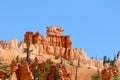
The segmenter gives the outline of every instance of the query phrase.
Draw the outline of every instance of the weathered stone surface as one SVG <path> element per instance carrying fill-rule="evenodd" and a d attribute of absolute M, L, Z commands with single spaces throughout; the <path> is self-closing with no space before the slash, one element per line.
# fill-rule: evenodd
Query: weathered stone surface
<path fill-rule="evenodd" d="M 16 76 L 18 80 L 20 79 L 21 80 L 33 80 L 33 76 L 31 71 L 30 70 L 27 62 L 24 62 L 24 64 L 21 64 L 14 61 L 11 65 L 10 68 L 11 75 L 14 75 L 10 78 L 13 79 L 15 75 L 14 73 L 16 73 Z"/>
<path fill-rule="evenodd" d="M 2 49 L 9 50 L 10 49 L 10 45 L 9 42 L 5 41 L 0 41 L 0 46 L 1 44 Z"/>
<path fill-rule="evenodd" d="M 10 48 L 13 49 L 18 49 L 18 43 L 17 38 L 16 40 L 15 38 L 11 40 L 10 43 Z"/>
<path fill-rule="evenodd" d="M 6 72 L 5 72 L 1 70 L 0 71 L 0 79 L 2 79 L 6 76 Z"/>
<path fill-rule="evenodd" d="M 74 51 L 71 47 L 70 52 L 71 53 L 67 55 L 69 55 L 70 60 L 74 60 Z M 75 54 L 76 54 L 76 53 L 75 52 Z"/>
<path fill-rule="evenodd" d="M 79 54 L 81 57 L 81 58 L 85 59 L 86 57 L 86 55 L 83 48 L 80 48 Z"/>
<path fill-rule="evenodd" d="M 47 37 L 45 37 L 39 34 L 38 32 L 34 34 L 30 33 L 29 32 L 25 34 L 28 36 L 28 33 L 29 33 L 29 37 L 30 35 L 30 34 L 34 36 L 31 37 L 33 44 L 37 44 L 42 46 L 36 46 L 39 47 L 38 50 L 38 54 L 41 53 L 52 55 L 56 56 L 60 56 L 68 60 L 75 60 L 77 61 L 79 57 L 81 61 L 81 64 L 84 64 L 82 65 L 87 66 L 96 67 L 95 61 L 88 58 L 85 54 L 84 50 L 81 48 L 80 51 L 76 48 L 72 48 L 72 43 L 70 37 L 71 36 L 66 36 L 62 35 L 63 29 L 59 27 L 53 26 L 49 26 L 51 27 L 47 27 Z M 102 65 L 102 63 L 98 63 L 101 65 Z M 33 53 L 35 53 L 34 50 Z M 24 40 L 26 40 L 25 38 Z"/>
<path fill-rule="evenodd" d="M 101 72 L 102 80 L 112 80 L 112 77 L 116 75 L 116 71 L 115 68 L 110 66 L 110 63 L 105 63 L 104 66 L 104 70 L 103 68 Z"/>
<path fill-rule="evenodd" d="M 65 64 L 67 63 L 67 59 L 69 63 L 70 60 L 74 60 L 73 61 L 76 67 L 78 59 L 80 58 L 80 66 L 85 67 L 91 67 L 93 69 L 94 67 L 95 71 L 99 65 L 99 69 L 102 69 L 102 62 L 98 61 L 95 60 L 90 58 L 87 56 L 86 55 L 83 49 L 82 48 L 79 50 L 76 48 L 72 48 L 72 42 L 70 38 L 70 36 L 67 36 L 62 34 L 63 30 L 62 28 L 58 28 L 53 26 L 54 27 L 49 27 L 47 31 L 47 37 L 45 37 L 38 32 L 35 33 L 35 34 L 32 32 L 26 32 L 24 36 L 24 42 L 20 42 L 20 44 L 18 44 L 17 40 L 14 39 L 9 42 L 5 41 L 0 41 L 0 44 L 1 48 L 7 51 L 12 50 L 11 53 L 16 53 L 14 54 L 18 55 L 22 57 L 25 57 L 26 55 L 24 51 L 24 50 L 26 47 L 26 43 L 29 43 L 30 45 L 30 50 L 34 50 L 30 53 L 31 55 L 30 59 L 31 58 L 32 59 L 37 56 L 40 57 L 40 59 L 41 62 L 46 60 L 49 56 L 50 57 L 54 58 L 54 56 L 61 56 L 63 59 L 64 57 Z M 66 71 L 60 69 L 60 71 L 59 72 L 61 77 L 59 78 L 61 79 L 65 79 L 69 80 L 67 76 L 70 74 L 66 74 L 66 78 L 63 76 L 65 76 L 64 73 Z M 55 59 L 55 60 L 59 62 L 61 60 L 59 59 Z M 9 60 L 7 57 L 6 60 L 2 59 L 5 61 Z M 120 61 L 118 58 L 117 62 L 119 62 Z M 46 58 L 42 57 L 42 59 L 41 56 L 46 56 L 44 57 Z M 52 77 L 50 76 L 54 77 L 54 75 L 49 76 Z M 54 67 L 57 69 L 59 68 Z M 3 55 L 6 56 L 6 54 Z M 11 57 L 9 58 L 14 58 L 12 57 Z M 26 74 L 28 73 L 26 72 L 25 72 Z M 1 56 L 0 57 L 2 60 Z M 67 64 L 67 66 L 68 65 L 70 64 Z M 52 54 L 53 56 L 51 56 Z M 51 78 L 49 79 L 51 80 Z"/>
<path fill-rule="evenodd" d="M 26 32 L 26 34 L 24 36 L 24 41 L 25 43 L 29 43 L 32 44 L 30 43 L 36 44 L 36 43 L 44 45 L 56 46 L 60 47 L 71 48 L 72 47 L 72 43 L 70 39 L 70 36 L 63 36 L 62 33 L 64 30 L 63 29 L 59 27 L 54 26 L 52 27 L 48 27 L 47 30 L 47 37 L 45 37 L 39 34 L 41 33 L 37 32 L 35 34 L 32 32 Z"/>
<path fill-rule="evenodd" d="M 77 60 L 78 60 L 79 54 L 78 49 L 76 48 L 73 49 L 74 59 Z"/>
<path fill-rule="evenodd" d="M 18 63 L 14 61 L 13 61 L 11 65 L 10 66 L 10 71 L 11 75 L 16 71 L 18 70 Z"/>
<path fill-rule="evenodd" d="M 38 50 L 39 54 L 43 54 L 44 49 L 42 44 L 38 44 L 39 46 L 38 45 L 39 48 L 39 52 Z"/>
<path fill-rule="evenodd" d="M 65 59 L 70 60 L 69 57 L 69 55 L 68 55 L 70 52 L 70 48 L 66 48 L 64 56 Z"/>
<path fill-rule="evenodd" d="M 112 80 L 112 78 L 114 74 L 112 69 L 105 69 L 101 71 L 102 80 Z"/>
<path fill-rule="evenodd" d="M 54 55 L 54 47 L 52 46 L 47 46 L 47 51 L 46 49 L 47 53 L 47 54 Z"/>
<path fill-rule="evenodd" d="M 32 38 L 34 34 L 33 32 L 26 32 L 26 34 L 24 34 L 24 43 L 30 43 L 30 45 L 33 41 L 31 40 L 34 38 Z"/>
<path fill-rule="evenodd" d="M 54 47 L 54 56 L 61 56 L 60 53 L 60 47 Z"/>
<path fill-rule="evenodd" d="M 20 73 L 20 80 L 33 80 L 34 79 L 32 73 L 29 68 L 28 64 L 25 62 L 24 65 L 21 66 Z"/>
<path fill-rule="evenodd" d="M 65 48 L 61 47 L 60 48 L 60 54 L 63 58 L 65 53 Z"/>
<path fill-rule="evenodd" d="M 46 54 L 47 54 L 47 45 L 43 45 L 43 53 Z"/>
<path fill-rule="evenodd" d="M 66 70 L 64 66 L 57 65 L 55 66 L 51 66 L 52 70 L 51 68 L 50 73 L 52 74 L 48 75 L 48 80 L 51 79 L 49 80 L 54 80 L 54 73 L 55 69 L 58 70 L 58 80 L 72 80 L 70 75 Z"/>
<path fill-rule="evenodd" d="M 62 32 L 65 30 L 63 28 L 56 26 L 50 26 L 48 27 L 47 28 L 47 36 L 53 35 L 62 36 Z"/>

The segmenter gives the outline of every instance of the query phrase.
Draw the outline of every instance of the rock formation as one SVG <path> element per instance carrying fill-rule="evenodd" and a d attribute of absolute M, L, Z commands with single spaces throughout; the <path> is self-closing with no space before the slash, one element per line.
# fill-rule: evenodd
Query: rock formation
<path fill-rule="evenodd" d="M 113 80 L 113 77 L 116 73 L 115 69 L 113 69 L 109 67 L 110 68 L 106 68 L 101 71 L 102 80 Z"/>
<path fill-rule="evenodd" d="M 10 68 L 11 74 L 11 75 L 16 75 L 17 79 L 18 80 L 33 80 L 33 76 L 31 70 L 30 72 L 29 66 L 27 62 L 25 62 L 22 64 L 15 62 L 13 62 L 10 67 L 11 69 Z M 14 74 L 14 73 L 15 73 L 16 74 Z"/>
<path fill-rule="evenodd" d="M 7 53 L 7 54 L 3 54 L 7 56 L 8 52 L 9 53 L 15 55 L 14 58 L 15 59 L 18 54 L 21 57 L 26 57 L 25 50 L 27 46 L 26 44 L 29 44 L 30 46 L 30 50 L 32 50 L 30 54 L 33 55 L 29 58 L 33 59 L 34 57 L 44 55 L 53 56 L 55 56 L 51 58 L 54 58 L 59 56 L 63 58 L 69 63 L 69 61 L 73 61 L 75 66 L 77 65 L 79 58 L 80 60 L 80 66 L 85 67 L 90 67 L 96 70 L 99 69 L 101 70 L 103 67 L 103 65 L 101 61 L 95 60 L 90 58 L 85 54 L 84 49 L 80 48 L 82 49 L 73 48 L 72 46 L 72 42 L 69 35 L 63 35 L 63 33 L 61 33 L 65 30 L 63 28 L 56 26 L 51 26 L 47 27 L 47 32 L 46 30 L 47 35 L 46 37 L 42 35 L 38 32 L 35 33 L 31 32 L 26 32 L 24 35 L 24 41 L 21 41 L 19 44 L 18 41 L 15 39 L 10 40 L 12 41 L 0 41 L 0 48 L 2 55 L 3 53 Z M 63 79 L 72 80 L 66 76 L 70 76 L 63 68 L 59 67 L 61 66 L 57 67 L 56 66 L 52 69 L 58 69 L 59 73 L 59 78 Z M 2 61 L 8 61 L 10 62 L 13 58 L 13 56 L 9 56 L 11 57 L 5 59 L 1 58 L 4 57 L 0 55 L 0 59 L 2 59 Z M 24 72 L 24 69 L 22 70 L 25 74 L 24 74 L 21 76 L 24 76 L 26 74 L 29 75 L 30 77 L 31 71 L 30 73 L 27 66 L 26 70 L 28 70 L 28 72 Z M 50 77 L 53 76 L 52 74 Z M 119 59 L 118 62 L 120 61 Z M 55 71 L 51 72 L 52 73 Z M 12 59 L 9 59 L 10 58 Z"/>
<path fill-rule="evenodd" d="M 48 26 L 47 29 L 47 36 L 53 35 L 62 36 L 62 32 L 65 30 L 63 28 L 56 26 Z"/>
<path fill-rule="evenodd" d="M 50 74 L 48 76 L 48 80 L 54 80 L 54 71 L 57 70 L 58 70 L 58 80 L 72 80 L 70 74 L 71 73 L 68 73 L 65 67 L 65 66 L 60 65 L 56 65 L 55 67 L 55 65 L 51 65 Z"/>
<path fill-rule="evenodd" d="M 61 47 L 67 48 L 71 48 L 72 47 L 72 43 L 70 39 L 70 36 L 64 36 L 62 35 L 63 29 L 55 26 L 53 27 L 47 27 L 47 37 L 46 38 L 43 36 L 39 34 L 41 33 L 37 32 L 35 34 L 32 32 L 26 32 L 26 34 L 24 36 L 24 42 L 27 43 L 29 42 L 34 44 L 38 43 L 37 44 L 47 45 Z"/>
<path fill-rule="evenodd" d="M 20 80 L 34 80 L 32 73 L 29 68 L 28 64 L 26 63 L 23 64 L 25 65 L 21 65 L 20 72 Z"/>
<path fill-rule="evenodd" d="M 70 38 L 70 36 L 66 36 L 65 34 L 65 36 L 61 33 L 65 30 L 63 28 L 56 26 L 49 26 L 51 27 L 47 27 L 47 32 L 46 30 L 47 36 L 45 37 L 38 32 L 35 33 L 35 34 L 32 32 L 26 32 L 24 35 L 24 41 L 22 41 L 18 44 L 17 40 L 15 39 L 11 39 L 13 40 L 6 42 L 8 41 L 0 41 L 0 48 L 10 51 L 11 53 L 15 53 L 16 55 L 20 55 L 24 56 L 25 55 L 21 55 L 24 53 L 24 49 L 26 48 L 26 43 L 28 44 L 29 42 L 30 46 L 30 50 L 34 50 L 30 53 L 33 54 L 39 55 L 43 54 L 46 54 L 56 56 L 60 56 L 68 60 L 75 60 L 77 61 L 79 57 L 81 62 L 81 65 L 86 66 L 96 67 L 96 63 L 99 63 L 100 67 L 101 70 L 102 66 L 102 62 L 98 61 L 96 61 L 86 56 L 86 55 L 83 49 L 82 48 L 79 50 L 76 48 L 72 48 L 72 42 Z M 17 53 L 21 53 L 21 54 L 17 54 Z"/>
<path fill-rule="evenodd" d="M 6 74 L 7 73 L 1 70 L 0 71 L 0 79 L 3 79 L 5 76 Z"/>

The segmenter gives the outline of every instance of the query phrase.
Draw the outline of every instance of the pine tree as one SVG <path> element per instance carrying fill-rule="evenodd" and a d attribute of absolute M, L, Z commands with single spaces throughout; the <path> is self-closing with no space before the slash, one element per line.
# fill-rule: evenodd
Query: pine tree
<path fill-rule="evenodd" d="M 103 64 L 105 64 L 107 60 L 107 56 L 104 56 L 103 59 Z"/>
<path fill-rule="evenodd" d="M 36 70 L 35 68 L 34 79 L 35 80 L 45 80 L 42 78 L 42 74 L 39 68 L 37 68 Z"/>
<path fill-rule="evenodd" d="M 109 64 L 111 61 L 109 57 L 107 61 Z"/>
<path fill-rule="evenodd" d="M 46 72 L 46 74 L 47 76 L 50 72 L 50 67 L 51 67 L 46 61 L 44 64 L 44 69 Z"/>
<path fill-rule="evenodd" d="M 54 71 L 54 80 L 58 80 L 58 70 L 56 68 Z"/>
<path fill-rule="evenodd" d="M 116 53 L 114 56 L 114 61 L 116 61 Z"/>
<path fill-rule="evenodd" d="M 27 53 L 26 60 L 30 65 L 30 52 L 34 51 L 32 50 L 30 50 L 28 45 L 27 48 L 23 49 L 25 50 L 23 51 Z"/>

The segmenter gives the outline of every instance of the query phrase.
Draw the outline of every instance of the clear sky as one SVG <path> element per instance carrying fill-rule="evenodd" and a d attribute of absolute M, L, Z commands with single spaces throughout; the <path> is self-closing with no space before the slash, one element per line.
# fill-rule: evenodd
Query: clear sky
<path fill-rule="evenodd" d="M 84 48 L 85 51 L 88 56 L 99 57 L 97 58 L 102 58 L 102 56 L 106 55 L 112 58 L 114 57 L 114 54 L 118 54 L 117 53 L 120 49 L 120 0 L 0 0 L 0 40 L 6 40 L 8 41 L 13 38 L 17 38 L 19 42 L 20 41 L 23 40 L 24 33 L 27 31 L 35 31 L 33 32 L 39 31 L 41 34 L 46 35 L 46 26 L 50 26 L 55 25 L 63 27 L 65 31 L 64 34 L 66 35 L 70 35 L 73 42 L 73 47 L 80 48 Z"/>

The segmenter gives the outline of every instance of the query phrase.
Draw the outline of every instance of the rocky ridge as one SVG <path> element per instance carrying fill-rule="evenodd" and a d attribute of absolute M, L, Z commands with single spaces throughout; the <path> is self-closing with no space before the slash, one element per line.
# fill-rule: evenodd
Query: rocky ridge
<path fill-rule="evenodd" d="M 54 26 L 50 26 L 52 27 L 47 27 L 47 36 L 45 37 L 38 32 L 35 33 L 35 34 L 32 32 L 26 32 L 26 34 L 24 36 L 24 43 L 23 41 L 19 43 L 18 42 L 16 38 L 15 40 L 15 38 L 8 42 L 6 41 L 0 41 L 0 47 L 1 49 L 6 51 L 10 53 L 13 53 L 17 55 L 20 55 L 24 53 L 24 49 L 26 48 L 26 42 L 29 41 L 30 41 L 30 49 L 33 50 L 31 54 L 37 54 L 35 55 L 45 54 L 52 55 L 56 57 L 56 56 L 60 56 L 66 59 L 66 60 L 70 60 L 77 61 L 79 57 L 81 62 L 81 66 L 91 67 L 94 68 L 99 67 L 101 70 L 102 66 L 102 62 L 97 60 L 92 59 L 88 57 L 87 56 L 84 51 L 84 49 L 80 48 L 79 50 L 76 48 L 72 48 L 72 42 L 70 38 L 70 36 L 66 36 L 62 35 L 62 33 L 64 30 L 63 28 Z M 98 65 L 100 66 L 97 66 Z"/>
<path fill-rule="evenodd" d="M 0 60 L 5 63 L 8 64 L 10 64 L 12 60 L 13 60 L 17 57 L 16 56 L 22 57 L 26 57 L 26 52 L 24 52 L 24 49 L 27 48 L 26 43 L 30 43 L 30 50 L 32 50 L 30 58 L 33 59 L 36 57 L 38 57 L 41 62 L 42 62 L 48 59 L 49 58 L 55 59 L 54 62 L 59 64 L 60 60 L 57 60 L 54 58 L 59 57 L 63 58 L 63 61 L 64 59 L 67 64 L 69 61 L 73 63 L 72 65 L 76 66 L 78 63 L 78 59 L 80 62 L 80 66 L 84 68 L 90 68 L 94 71 L 98 70 L 99 68 L 100 72 L 103 68 L 103 64 L 102 61 L 92 59 L 86 55 L 83 48 L 77 49 L 72 47 L 72 42 L 69 35 L 64 35 L 61 33 L 65 30 L 63 28 L 56 26 L 49 26 L 46 31 L 47 35 L 46 37 L 42 35 L 38 32 L 35 33 L 35 34 L 32 32 L 26 32 L 24 36 L 24 41 L 21 41 L 19 44 L 18 42 L 15 38 L 9 41 L 0 41 Z M 72 74 L 70 71 L 72 70 L 73 72 L 75 72 L 73 69 L 67 71 Z M 67 66 L 67 69 L 69 69 L 72 67 Z M 74 74 L 72 77 L 72 80 L 74 79 Z M 82 80 L 83 79 L 79 77 L 80 80 Z M 78 69 L 81 70 L 78 72 L 82 71 L 82 69 Z M 61 73 L 63 74 L 62 71 Z M 88 80 L 90 80 L 89 78 Z"/>

